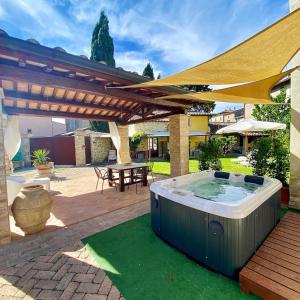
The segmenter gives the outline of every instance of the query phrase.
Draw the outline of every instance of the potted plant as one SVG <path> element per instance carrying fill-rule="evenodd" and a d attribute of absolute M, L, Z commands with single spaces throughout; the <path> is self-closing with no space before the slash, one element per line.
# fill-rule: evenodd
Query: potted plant
<path fill-rule="evenodd" d="M 43 149 L 38 149 L 34 151 L 32 156 L 33 158 L 33 164 L 35 167 L 40 177 L 49 177 L 49 179 L 52 175 L 52 164 L 50 163 L 50 159 L 48 156 L 50 152 L 49 150 Z"/>

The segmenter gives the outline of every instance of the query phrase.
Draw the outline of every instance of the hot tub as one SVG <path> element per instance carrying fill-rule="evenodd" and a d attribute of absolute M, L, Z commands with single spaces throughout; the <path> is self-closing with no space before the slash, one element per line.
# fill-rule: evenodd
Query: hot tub
<path fill-rule="evenodd" d="M 278 180 L 265 177 L 210 171 L 205 171 L 164 180 L 151 184 L 151 212 L 152 228 L 157 235 L 170 244 L 195 260 L 216 271 L 235 278 L 241 269 L 247 262 L 278 222 L 280 209 L 280 191 L 282 184 Z"/>

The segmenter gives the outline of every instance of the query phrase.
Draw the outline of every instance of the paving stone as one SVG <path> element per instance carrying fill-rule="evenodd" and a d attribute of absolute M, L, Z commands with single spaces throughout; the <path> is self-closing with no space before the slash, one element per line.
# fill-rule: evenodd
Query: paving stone
<path fill-rule="evenodd" d="M 62 290 L 66 289 L 66 288 L 72 279 L 74 277 L 75 273 L 66 273 L 62 279 L 60 281 L 56 287 L 57 290 Z"/>
<path fill-rule="evenodd" d="M 2 299 L 3 299 L 3 296 L 9 297 L 10 295 L 10 297 L 15 295 L 19 290 L 18 288 L 11 285 L 3 285 L 0 290 L 0 294 Z"/>
<path fill-rule="evenodd" d="M 102 283 L 106 275 L 104 271 L 100 269 L 99 268 L 94 278 L 93 282 L 96 283 Z"/>
<path fill-rule="evenodd" d="M 97 293 L 100 287 L 100 284 L 88 283 L 80 283 L 79 287 L 77 288 L 77 292 L 88 293 L 94 294 Z"/>
<path fill-rule="evenodd" d="M 72 297 L 72 300 L 82 300 L 84 298 L 85 294 L 83 293 L 74 293 Z"/>
<path fill-rule="evenodd" d="M 105 300 L 108 298 L 104 295 L 92 294 L 85 294 L 84 298 L 82 299 L 87 300 Z"/>
<path fill-rule="evenodd" d="M 34 260 L 36 262 L 49 262 L 50 258 L 51 258 L 51 256 L 47 256 L 43 255 L 41 256 L 35 257 Z"/>
<path fill-rule="evenodd" d="M 61 291 L 51 290 L 42 290 L 36 298 L 36 299 L 47 300 L 52 300 L 59 299 L 59 298 L 62 293 Z"/>
<path fill-rule="evenodd" d="M 90 284 L 93 280 L 95 276 L 95 274 L 76 274 L 73 279 L 73 281 L 82 282 L 90 282 Z M 97 283 L 96 281 L 95 283 Z"/>
<path fill-rule="evenodd" d="M 72 298 L 73 299 L 72 297 L 79 284 L 75 282 L 70 282 L 66 288 L 63 292 L 63 293 L 60 297 L 59 299 L 62 300 L 68 300 Z"/>
<path fill-rule="evenodd" d="M 64 265 L 68 258 L 69 257 L 63 256 L 52 266 L 53 267 L 49 270 L 53 271 L 57 271 Z"/>
<path fill-rule="evenodd" d="M 38 262 L 34 264 L 34 269 L 39 270 L 50 270 L 53 266 L 53 264 L 48 262 Z"/>
<path fill-rule="evenodd" d="M 87 265 L 72 265 L 69 271 L 69 272 L 80 273 L 87 273 L 87 272 L 89 268 L 89 266 Z"/>
<path fill-rule="evenodd" d="M 14 285 L 20 278 L 21 277 L 11 275 L 8 275 L 4 276 L 0 276 L 0 284 L 9 284 Z"/>
<path fill-rule="evenodd" d="M 98 268 L 94 266 L 90 266 L 90 267 L 87 273 L 90 274 L 96 274 L 99 268 Z"/>
<path fill-rule="evenodd" d="M 120 293 L 118 289 L 114 286 L 113 285 L 109 293 L 107 300 L 119 300 L 120 298 Z"/>
<path fill-rule="evenodd" d="M 111 289 L 112 285 L 112 283 L 110 279 L 106 276 L 103 281 L 100 288 L 99 293 L 100 294 L 108 295 Z"/>
<path fill-rule="evenodd" d="M 55 288 L 57 286 L 58 282 L 59 281 L 51 280 L 40 280 L 36 283 L 38 284 L 35 284 L 35 288 L 40 288 L 44 290 L 49 290 L 47 289 L 51 290 Z"/>
<path fill-rule="evenodd" d="M 31 297 L 36 298 L 40 292 L 42 290 L 40 289 L 31 289 L 28 293 Z"/>
<path fill-rule="evenodd" d="M 20 268 L 16 274 L 16 275 L 21 276 L 23 276 L 33 267 L 34 263 L 32 262 L 30 262 L 24 265 L 24 266 Z"/>
<path fill-rule="evenodd" d="M 38 271 L 34 276 L 35 278 L 42 279 L 52 279 L 52 278 L 56 273 L 54 271 L 50 271 L 42 270 L 43 271 Z"/>
<path fill-rule="evenodd" d="M 22 288 L 22 291 L 25 293 L 27 293 L 31 291 L 34 286 L 37 282 L 39 280 L 35 279 L 33 279 L 33 278 L 25 282 Z"/>
<path fill-rule="evenodd" d="M 54 276 L 53 279 L 56 280 L 61 280 L 66 273 L 67 273 L 71 266 L 72 265 L 64 264 L 57 272 Z"/>
<path fill-rule="evenodd" d="M 52 263 L 56 263 L 62 256 L 63 254 L 60 252 L 55 253 L 53 256 L 52 255 L 48 261 Z"/>
<path fill-rule="evenodd" d="M 8 267 L 10 268 L 1 269 L 0 271 L 0 275 L 14 275 L 17 271 L 18 273 L 19 268 L 13 267 Z"/>
<path fill-rule="evenodd" d="M 30 271 L 22 277 L 20 279 L 16 284 L 16 286 L 17 286 L 21 287 L 25 285 L 27 281 L 28 281 L 39 271 L 35 270 L 31 269 L 32 270 L 28 270 Z"/>

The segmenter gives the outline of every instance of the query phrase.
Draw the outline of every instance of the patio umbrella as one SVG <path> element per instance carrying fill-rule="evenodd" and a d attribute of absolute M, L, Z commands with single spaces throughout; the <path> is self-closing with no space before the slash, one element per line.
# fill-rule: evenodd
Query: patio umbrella
<path fill-rule="evenodd" d="M 236 123 L 225 127 L 220 129 L 216 132 L 217 134 L 232 133 L 244 133 L 245 137 L 245 153 L 247 157 L 248 151 L 248 133 L 251 132 L 258 132 L 274 130 L 286 129 L 286 125 L 282 123 L 271 122 L 252 120 L 254 119 L 244 119 Z"/>

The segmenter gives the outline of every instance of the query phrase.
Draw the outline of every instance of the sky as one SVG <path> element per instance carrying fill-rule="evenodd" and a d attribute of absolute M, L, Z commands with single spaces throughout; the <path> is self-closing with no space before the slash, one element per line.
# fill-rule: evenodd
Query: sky
<path fill-rule="evenodd" d="M 23 39 L 34 38 L 41 44 L 50 47 L 60 46 L 70 53 L 78 55 L 83 54 L 90 57 L 90 44 L 92 31 L 99 18 L 100 12 L 104 9 L 109 19 L 110 33 L 114 41 L 116 66 L 141 74 L 148 61 L 153 65 L 155 74 L 161 73 L 162 77 L 175 73 L 205 61 L 229 49 L 289 13 L 288 0 L 152 0 L 18 0 L 0 0 L 0 28 L 6 31 L 9 35 Z M 230 105 L 226 103 L 217 103 L 216 112 L 229 108 L 240 108 L 240 105 Z"/>

